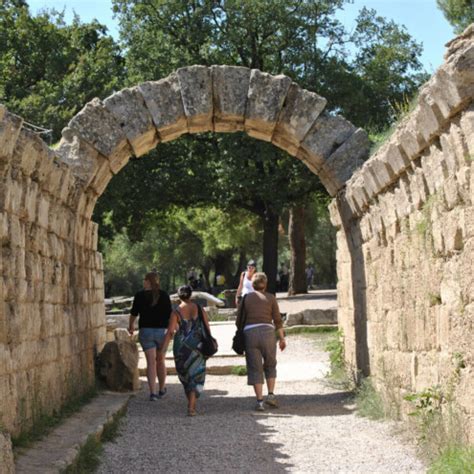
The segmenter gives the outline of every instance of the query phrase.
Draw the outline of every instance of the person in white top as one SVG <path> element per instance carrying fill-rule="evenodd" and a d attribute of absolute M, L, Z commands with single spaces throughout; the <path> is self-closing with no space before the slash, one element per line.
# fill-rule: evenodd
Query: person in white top
<path fill-rule="evenodd" d="M 252 278 L 256 271 L 256 261 L 252 259 L 247 262 L 247 271 L 242 272 L 239 284 L 236 295 L 236 303 L 237 307 L 242 298 L 247 294 L 255 291 L 255 290 L 252 284 Z"/>

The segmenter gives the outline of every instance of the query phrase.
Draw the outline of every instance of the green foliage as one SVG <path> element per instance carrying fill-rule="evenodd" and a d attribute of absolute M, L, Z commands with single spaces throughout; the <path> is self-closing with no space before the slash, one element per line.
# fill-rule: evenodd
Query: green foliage
<path fill-rule="evenodd" d="M 437 4 L 450 24 L 453 26 L 456 34 L 460 34 L 472 23 L 474 23 L 474 4 L 472 0 L 437 0 Z"/>
<path fill-rule="evenodd" d="M 343 383 L 347 382 L 346 368 L 344 356 L 344 343 L 343 334 L 342 330 L 338 330 L 331 338 L 326 344 L 325 349 L 329 354 L 330 364 L 330 370 L 328 377 L 334 381 L 339 381 Z"/>
<path fill-rule="evenodd" d="M 296 326 L 294 327 L 286 327 L 284 332 L 288 335 L 307 334 L 332 334 L 336 335 L 338 332 L 337 326 Z M 330 349 L 325 349 L 328 350 Z"/>
<path fill-rule="evenodd" d="M 110 37 L 106 35 L 106 27 L 95 20 L 90 23 L 81 23 L 77 16 L 70 25 L 65 25 L 63 13 L 46 11 L 36 16 L 32 16 L 25 2 L 3 1 L 0 6 L 0 100 L 9 110 L 20 115 L 28 121 L 53 130 L 52 141 L 57 140 L 63 127 L 88 101 L 97 96 L 104 97 L 121 86 L 123 75 L 123 61 L 118 47 Z"/>
<path fill-rule="evenodd" d="M 41 439 L 47 435 L 65 419 L 71 416 L 78 411 L 89 402 L 97 395 L 97 389 L 93 388 L 82 396 L 72 399 L 59 410 L 55 411 L 50 415 L 42 413 L 37 414 L 33 424 L 32 428 L 19 434 L 18 436 L 12 438 L 12 444 L 15 449 L 28 447 L 33 443 Z"/>
<path fill-rule="evenodd" d="M 87 474 L 95 472 L 100 463 L 100 458 L 103 451 L 103 447 L 99 439 L 94 435 L 90 435 L 87 439 L 86 443 L 80 448 L 79 454 L 73 464 L 72 464 L 62 471 L 62 474 Z"/>
<path fill-rule="evenodd" d="M 385 417 L 385 413 L 384 404 L 382 398 L 374 387 L 370 378 L 369 377 L 361 380 L 360 384 L 356 389 L 355 396 L 355 400 L 358 412 L 359 415 L 374 420 L 380 419 Z"/>
<path fill-rule="evenodd" d="M 247 375 L 247 367 L 242 365 L 237 365 L 239 366 L 233 366 L 230 371 L 231 375 L 243 376 Z"/>
<path fill-rule="evenodd" d="M 427 470 L 428 474 L 474 474 L 474 447 L 447 447 Z"/>

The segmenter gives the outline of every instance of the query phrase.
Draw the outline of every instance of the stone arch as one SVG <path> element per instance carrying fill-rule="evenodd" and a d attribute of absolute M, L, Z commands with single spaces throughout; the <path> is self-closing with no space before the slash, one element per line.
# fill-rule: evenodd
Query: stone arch
<path fill-rule="evenodd" d="M 29 427 L 40 414 L 50 413 L 72 396 L 88 389 L 94 381 L 94 357 L 106 340 L 102 256 L 97 251 L 98 226 L 91 219 L 95 204 L 111 179 L 124 166 L 132 155 L 142 156 L 161 142 L 173 140 L 185 133 L 244 131 L 253 137 L 273 143 L 304 162 L 320 179 L 333 196 L 341 190 L 347 180 L 369 155 L 367 134 L 340 116 L 325 113 L 326 100 L 315 93 L 304 90 L 284 75 L 275 76 L 241 67 L 217 66 L 193 66 L 180 69 L 166 78 L 122 90 L 103 100 L 93 99 L 64 128 L 58 148 L 51 149 L 35 134 L 22 127 L 22 120 L 0 105 L 0 237 L 2 244 L 0 258 L 0 368 L 0 398 L 7 409 L 0 413 L 0 421 L 13 435 Z"/>

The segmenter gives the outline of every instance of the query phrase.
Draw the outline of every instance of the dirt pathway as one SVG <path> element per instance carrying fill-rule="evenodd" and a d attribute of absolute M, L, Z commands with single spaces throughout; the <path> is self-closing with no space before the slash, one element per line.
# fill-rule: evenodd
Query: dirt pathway
<path fill-rule="evenodd" d="M 168 397 L 156 402 L 149 402 L 145 390 L 132 399 L 118 439 L 113 443 L 107 443 L 99 473 L 133 473 L 156 472 L 185 473 L 277 473 L 284 472 L 321 473 L 425 473 L 424 465 L 416 458 L 413 447 L 404 445 L 394 433 L 396 425 L 392 423 L 371 421 L 357 416 L 348 394 L 331 387 L 322 376 L 321 364 L 327 364 L 327 357 L 314 340 L 304 336 L 290 336 L 288 350 L 279 355 L 280 377 L 276 387 L 281 408 L 258 413 L 253 411 L 254 398 L 244 376 L 207 376 L 205 394 L 198 402 L 199 415 L 193 418 L 185 417 L 186 407 L 184 393 L 176 377 L 168 377 Z"/>

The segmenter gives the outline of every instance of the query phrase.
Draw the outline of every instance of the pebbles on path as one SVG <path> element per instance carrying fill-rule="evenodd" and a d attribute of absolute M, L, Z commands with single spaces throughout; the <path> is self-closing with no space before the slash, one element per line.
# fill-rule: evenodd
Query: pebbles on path
<path fill-rule="evenodd" d="M 424 466 L 416 457 L 413 447 L 405 445 L 394 434 L 395 423 L 373 421 L 357 416 L 349 394 L 331 387 L 320 377 L 302 380 L 305 364 L 320 363 L 326 356 L 310 339 L 303 336 L 291 336 L 287 352 L 278 355 L 280 365 L 291 364 L 298 358 L 301 366 L 292 380 L 276 381 L 280 409 L 267 409 L 262 414 L 253 411 L 255 401 L 251 387 L 247 386 L 245 377 L 231 376 L 207 376 L 204 396 L 198 400 L 198 416 L 187 418 L 184 392 L 176 377 L 168 377 L 168 393 L 166 398 L 150 403 L 145 389 L 130 401 L 127 415 L 124 420 L 120 435 L 114 442 L 105 444 L 103 460 L 98 472 L 104 474 L 157 472 L 178 473 L 281 473 L 285 472 L 320 473 L 425 473 Z"/>

